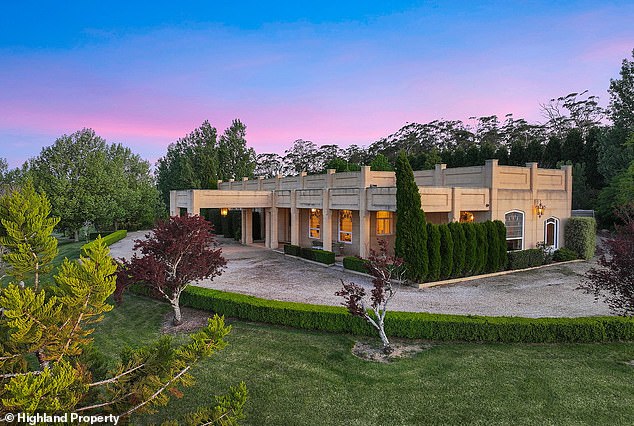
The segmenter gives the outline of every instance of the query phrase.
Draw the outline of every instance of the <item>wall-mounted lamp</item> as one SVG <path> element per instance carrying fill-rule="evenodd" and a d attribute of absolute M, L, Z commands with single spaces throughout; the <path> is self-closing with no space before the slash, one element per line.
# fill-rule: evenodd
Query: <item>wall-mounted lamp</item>
<path fill-rule="evenodd" d="M 318 210 L 314 208 L 311 208 L 311 212 L 314 213 Z"/>
<path fill-rule="evenodd" d="M 536 212 L 539 218 L 540 218 L 544 215 L 546 207 L 546 206 L 542 204 L 541 200 L 535 200 L 535 206 Z"/>
<path fill-rule="evenodd" d="M 220 212 L 221 214 L 221 216 L 227 216 L 228 214 L 228 208 L 221 208 Z"/>

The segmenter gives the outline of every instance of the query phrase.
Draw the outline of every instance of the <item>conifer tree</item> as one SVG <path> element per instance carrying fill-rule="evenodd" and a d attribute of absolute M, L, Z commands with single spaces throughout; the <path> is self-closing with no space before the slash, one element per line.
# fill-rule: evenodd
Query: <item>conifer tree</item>
<path fill-rule="evenodd" d="M 440 241 L 440 232 L 437 225 L 429 223 L 427 225 L 428 256 L 429 258 L 429 264 L 427 280 L 431 282 L 439 280 L 441 264 Z"/>
<path fill-rule="evenodd" d="M 452 236 L 454 246 L 453 249 L 454 254 L 453 259 L 453 271 L 452 275 L 456 277 L 462 276 L 464 273 L 466 246 L 466 239 L 464 229 L 459 222 L 451 222 L 448 226 Z"/>
<path fill-rule="evenodd" d="M 495 272 L 499 270 L 500 264 L 500 257 L 499 246 L 500 244 L 498 236 L 497 227 L 492 221 L 487 221 L 483 224 L 485 228 L 487 235 L 487 241 L 488 243 L 486 253 L 487 258 L 486 261 L 486 273 Z"/>
<path fill-rule="evenodd" d="M 442 224 L 438 226 L 440 234 L 440 252 L 441 258 L 440 279 L 446 279 L 450 277 L 453 269 L 453 254 L 454 246 L 452 237 L 451 233 L 447 224 Z"/>
<path fill-rule="evenodd" d="M 474 267 L 473 275 L 481 274 L 485 272 L 487 264 L 488 242 L 488 237 L 486 228 L 483 223 L 474 223 L 475 228 L 476 232 L 476 263 Z"/>
<path fill-rule="evenodd" d="M 21 190 L 14 189 L 0 197 L 0 245 L 5 247 L 8 252 L 3 255 L 3 261 L 9 265 L 9 274 L 19 281 L 32 280 L 36 291 L 39 287 L 41 274 L 49 272 L 51 268 L 51 261 L 58 255 L 57 240 L 51 234 L 60 219 L 49 217 L 51 210 L 51 205 L 46 197 L 37 193 L 31 181 L 27 181 Z"/>
<path fill-rule="evenodd" d="M 419 190 L 414 178 L 413 172 L 405 152 L 401 151 L 397 159 L 396 170 L 397 200 L 397 216 L 395 250 L 396 256 L 403 259 L 405 263 L 407 278 L 416 282 L 424 281 L 428 270 L 427 237 L 425 215 L 421 207 L 421 200 Z"/>
<path fill-rule="evenodd" d="M 0 337 L 0 419 L 8 413 L 23 412 L 31 413 L 44 412 L 51 415 L 80 411 L 84 415 L 101 414 L 105 410 L 118 416 L 127 417 L 134 413 L 146 412 L 169 401 L 168 393 L 180 394 L 179 388 L 191 385 L 192 378 L 189 372 L 193 364 L 225 346 L 224 338 L 230 329 L 218 315 L 208 321 L 208 325 L 190 336 L 189 341 L 177 346 L 168 335 L 152 345 L 123 353 L 118 364 L 101 379 L 103 370 L 82 355 L 91 342 L 94 327 L 112 307 L 107 301 L 115 289 L 115 265 L 103 240 L 99 238 L 78 261 L 64 260 L 54 277 L 55 281 L 36 290 L 33 286 L 16 284 L 15 279 L 0 290 Z M 24 200 L 23 210 L 30 213 L 36 211 L 42 216 L 29 222 L 30 229 L 41 241 L 49 238 L 56 219 L 48 218 L 46 197 L 36 193 L 27 185 L 23 190 L 11 193 L 12 199 L 4 199 L 4 207 L 12 205 L 11 200 L 17 199 Z M 246 387 L 243 383 L 231 389 L 228 395 L 218 397 L 209 409 L 199 410 L 197 417 L 211 423 L 221 418 L 228 425 L 243 417 L 242 409 L 247 397 Z M 11 213 L 11 209 L 2 209 L 0 215 L 3 225 L 16 215 Z M 24 249 L 17 244 L 9 247 L 9 255 Z M 10 273 L 31 274 L 35 272 L 11 269 Z"/>
<path fill-rule="evenodd" d="M 498 245 L 499 259 L 499 269 L 497 270 L 502 270 L 506 269 L 507 261 L 507 256 L 506 233 L 506 228 L 505 223 L 499 220 L 495 220 L 494 223 L 497 228 Z"/>
<path fill-rule="evenodd" d="M 464 275 L 472 275 L 476 273 L 475 269 L 477 261 L 477 235 L 474 223 L 463 223 L 462 226 L 464 230 L 465 236 L 465 256 Z"/>

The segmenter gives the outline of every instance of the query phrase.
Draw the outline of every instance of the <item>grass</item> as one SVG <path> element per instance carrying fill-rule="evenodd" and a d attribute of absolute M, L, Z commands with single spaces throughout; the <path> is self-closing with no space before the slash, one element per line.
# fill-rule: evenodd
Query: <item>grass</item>
<path fill-rule="evenodd" d="M 312 332 L 240 321 L 230 321 L 233 327 L 226 349 L 197 365 L 193 372 L 198 382 L 180 399 L 173 398 L 169 405 L 152 416 L 138 416 L 132 419 L 133 424 L 149 424 L 175 418 L 211 402 L 214 394 L 223 393 L 229 386 L 242 380 L 246 382 L 250 393 L 244 425 L 273 424 L 326 424 L 330 425 L 397 424 L 630 424 L 634 416 L 634 368 L 624 363 L 634 358 L 634 344 L 483 344 L 449 343 L 438 344 L 414 357 L 387 364 L 370 363 L 354 357 L 350 350 L 355 340 L 354 336 Z M 123 306 L 108 314 L 95 333 L 95 345 L 112 356 L 124 345 L 138 345 L 146 343 L 158 336 L 163 317 L 170 309 L 167 305 L 130 294 Z"/>

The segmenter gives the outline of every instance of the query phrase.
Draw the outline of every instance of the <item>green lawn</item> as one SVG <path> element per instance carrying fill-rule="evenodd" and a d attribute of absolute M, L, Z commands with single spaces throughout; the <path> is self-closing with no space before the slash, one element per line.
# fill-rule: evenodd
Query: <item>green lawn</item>
<path fill-rule="evenodd" d="M 133 418 L 133 424 L 157 423 L 189 411 L 210 401 L 213 395 L 224 392 L 228 386 L 244 379 L 250 392 L 244 424 L 259 425 L 340 424 L 344 425 L 385 424 L 612 424 L 632 424 L 634 420 L 634 368 L 623 363 L 634 359 L 634 344 L 569 344 L 553 345 L 440 343 L 414 357 L 387 364 L 372 363 L 356 359 L 350 351 L 356 337 L 299 330 L 240 321 L 229 321 L 233 326 L 226 349 L 198 365 L 193 371 L 198 383 L 186 390 L 183 399 L 172 399 L 170 404 L 155 415 Z M 158 335 L 163 315 L 170 309 L 167 305 L 129 294 L 124 305 L 108 314 L 95 334 L 96 347 L 112 355 L 124 345 L 135 345 L 150 341 Z"/>

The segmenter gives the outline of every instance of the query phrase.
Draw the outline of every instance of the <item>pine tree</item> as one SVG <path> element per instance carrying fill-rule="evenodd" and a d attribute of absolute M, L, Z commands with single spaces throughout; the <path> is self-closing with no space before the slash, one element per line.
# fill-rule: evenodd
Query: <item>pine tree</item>
<path fill-rule="evenodd" d="M 27 181 L 21 190 L 13 190 L 0 197 L 0 220 L 2 230 L 0 240 L 0 244 L 9 252 L 3 255 L 3 259 L 10 267 L 9 273 L 19 281 L 32 280 L 36 291 L 39 287 L 41 274 L 49 272 L 52 267 L 51 262 L 58 255 L 57 240 L 51 234 L 60 219 L 49 217 L 51 210 L 51 205 L 46 197 L 37 193 L 31 181 Z"/>
<path fill-rule="evenodd" d="M 442 224 L 438 226 L 440 234 L 440 250 L 441 260 L 440 279 L 446 279 L 450 277 L 453 269 L 453 260 L 454 252 L 453 254 L 454 246 L 453 241 L 451 233 L 447 224 Z"/>
<path fill-rule="evenodd" d="M 395 250 L 396 256 L 402 258 L 405 263 L 407 278 L 416 282 L 420 282 L 424 280 L 427 274 L 428 268 L 427 241 L 425 215 L 421 207 L 420 193 L 415 181 L 412 169 L 404 151 L 401 151 L 397 159 L 396 169 L 397 201 L 397 216 Z"/>
<path fill-rule="evenodd" d="M 427 228 L 429 267 L 427 278 L 427 281 L 433 282 L 439 280 L 441 264 L 440 241 L 440 232 L 437 225 L 428 223 Z"/>
<path fill-rule="evenodd" d="M 94 327 L 112 307 L 107 301 L 114 291 L 116 266 L 103 240 L 99 238 L 77 262 L 65 259 L 54 278 L 55 282 L 36 290 L 32 287 L 16 284 L 15 278 L 5 287 L 0 289 L 0 337 L 0 414 L 0 419 L 10 412 L 46 412 L 52 415 L 73 411 L 88 415 L 102 413 L 106 410 L 124 417 L 136 412 L 146 412 L 169 401 L 168 393 L 179 394 L 179 388 L 193 384 L 189 371 L 193 364 L 226 346 L 224 339 L 232 327 L 224 325 L 224 319 L 217 316 L 208 320 L 208 325 L 190 336 L 188 342 L 178 345 L 167 335 L 150 346 L 124 352 L 116 366 L 106 373 L 107 378 L 96 380 L 105 370 L 82 355 L 92 340 Z M 12 200 L 23 200 L 22 208 L 26 212 L 39 212 L 39 220 L 25 220 L 33 234 L 45 242 L 48 238 L 56 219 L 48 217 L 47 200 L 27 185 L 22 191 L 13 191 L 3 202 L 0 215 L 3 225 L 16 217 L 15 212 L 11 213 Z M 217 397 L 215 403 L 206 411 L 201 411 L 207 421 L 222 419 L 229 425 L 243 416 L 242 409 L 247 397 L 246 386 L 242 383 L 225 396 Z M 9 253 L 21 252 L 21 246 L 9 246 Z M 10 269 L 17 274 L 35 272 Z M 14 228 L 9 227 L 9 234 L 14 233 Z"/>

